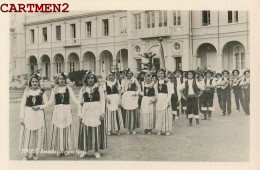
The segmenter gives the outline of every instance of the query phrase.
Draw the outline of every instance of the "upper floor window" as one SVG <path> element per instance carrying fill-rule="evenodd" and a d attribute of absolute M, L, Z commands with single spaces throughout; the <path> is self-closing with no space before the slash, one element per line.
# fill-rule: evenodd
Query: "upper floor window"
<path fill-rule="evenodd" d="M 86 37 L 91 37 L 91 22 L 89 21 L 90 22 L 86 22 Z"/>
<path fill-rule="evenodd" d="M 228 11 L 228 23 L 234 23 L 238 22 L 238 11 Z"/>
<path fill-rule="evenodd" d="M 70 24 L 71 34 L 71 38 L 76 38 L 76 24 Z"/>
<path fill-rule="evenodd" d="M 109 36 L 109 20 L 108 19 L 104 19 L 102 20 L 103 24 L 103 36 Z"/>
<path fill-rule="evenodd" d="M 173 25 L 181 25 L 181 18 L 180 11 L 173 11 Z"/>
<path fill-rule="evenodd" d="M 140 53 L 141 51 L 141 50 L 140 46 L 136 45 L 134 48 L 134 50 L 136 53 Z"/>
<path fill-rule="evenodd" d="M 43 42 L 47 42 L 47 27 L 43 27 L 45 28 L 42 28 L 43 40 Z"/>
<path fill-rule="evenodd" d="M 127 33 L 127 18 L 125 17 L 120 17 L 120 34 L 123 34 Z"/>
<path fill-rule="evenodd" d="M 30 42 L 33 43 L 34 43 L 34 29 L 30 30 Z"/>
<path fill-rule="evenodd" d="M 159 11 L 159 27 L 163 27 L 167 26 L 167 11 Z"/>
<path fill-rule="evenodd" d="M 61 26 L 59 25 L 60 26 L 56 26 L 56 40 L 61 40 Z"/>
<path fill-rule="evenodd" d="M 147 28 L 154 28 L 155 26 L 155 11 L 149 11 L 147 12 L 146 13 L 146 20 Z"/>
<path fill-rule="evenodd" d="M 202 11 L 202 26 L 206 26 L 210 25 L 211 21 L 210 16 L 210 11 Z"/>
<path fill-rule="evenodd" d="M 134 14 L 134 21 L 135 29 L 141 29 L 141 15 L 139 14 Z"/>

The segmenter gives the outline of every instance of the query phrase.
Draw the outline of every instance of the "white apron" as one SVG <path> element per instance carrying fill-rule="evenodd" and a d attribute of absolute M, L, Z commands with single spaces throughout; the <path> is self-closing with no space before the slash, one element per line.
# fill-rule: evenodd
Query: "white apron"
<path fill-rule="evenodd" d="M 25 107 L 25 115 L 24 120 L 25 128 L 31 130 L 35 130 L 39 129 L 43 126 L 45 125 L 44 113 L 43 110 L 34 111 L 31 107 Z"/>
<path fill-rule="evenodd" d="M 161 111 L 165 110 L 168 106 L 168 94 L 160 93 L 159 93 L 157 95 L 156 110 Z"/>
<path fill-rule="evenodd" d="M 56 105 L 54 106 L 54 110 L 52 119 L 52 123 L 59 128 L 64 128 L 72 124 L 72 118 L 71 109 L 70 105 L 66 105 L 60 104 L 61 105 Z"/>
<path fill-rule="evenodd" d="M 102 115 L 101 110 L 101 106 L 99 101 L 97 102 L 86 102 L 83 104 L 82 111 L 82 121 L 86 126 L 95 127 L 99 126 L 101 124 L 100 119 L 101 113 Z"/>
<path fill-rule="evenodd" d="M 122 105 L 125 110 L 135 110 L 138 106 L 138 96 L 135 91 L 126 91 L 122 96 Z M 132 95 L 136 94 L 135 95 L 135 96 Z"/>
<path fill-rule="evenodd" d="M 109 94 L 111 95 L 107 95 L 107 99 L 110 100 L 110 105 L 107 101 L 107 109 L 110 111 L 116 111 L 118 109 L 119 101 L 119 95 L 117 94 Z"/>

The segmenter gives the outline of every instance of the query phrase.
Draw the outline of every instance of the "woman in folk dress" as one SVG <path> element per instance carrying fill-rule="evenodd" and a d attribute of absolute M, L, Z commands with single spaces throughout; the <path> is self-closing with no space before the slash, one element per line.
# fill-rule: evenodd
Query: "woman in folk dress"
<path fill-rule="evenodd" d="M 106 117 L 106 124 L 107 134 L 110 135 L 111 133 L 115 133 L 120 134 L 120 130 L 123 129 L 123 122 L 121 110 L 121 107 L 119 107 L 121 102 L 121 87 L 119 83 L 115 78 L 115 72 L 110 72 L 108 76 L 108 80 L 106 83 L 106 111 L 105 109 Z"/>
<path fill-rule="evenodd" d="M 164 69 L 160 69 L 157 74 L 158 80 L 158 82 L 155 87 L 156 88 L 158 92 L 157 96 L 156 109 L 156 114 L 155 129 L 159 131 L 157 135 L 161 135 L 161 133 L 166 133 L 167 136 L 171 135 L 170 134 L 171 129 L 172 131 L 173 125 L 171 107 L 171 92 L 170 90 L 172 86 L 171 87 L 171 83 L 166 80 L 166 73 Z"/>
<path fill-rule="evenodd" d="M 29 80 L 28 86 L 25 90 L 22 98 L 20 110 L 20 116 L 21 128 L 19 148 L 21 151 L 25 153 L 23 160 L 28 160 L 29 158 L 29 153 L 32 153 L 32 158 L 35 160 L 39 159 L 36 155 L 36 153 L 47 148 L 45 148 L 47 140 L 46 139 L 46 128 L 45 117 L 43 109 L 45 109 L 48 101 L 47 97 L 45 93 L 44 94 L 45 90 L 40 88 L 39 79 L 38 75 L 34 74 L 36 75 L 31 76 Z"/>
<path fill-rule="evenodd" d="M 67 77 L 64 73 L 60 73 L 55 81 L 55 85 L 51 92 L 49 103 L 48 105 L 55 104 L 54 107 L 52 119 L 52 128 L 51 145 L 50 150 L 52 150 L 56 152 L 57 156 L 61 156 L 59 155 L 63 154 L 66 156 L 70 155 L 70 152 L 75 148 L 74 141 L 74 131 L 72 125 L 72 113 L 70 104 L 72 100 L 77 106 L 78 108 L 79 104 L 79 103 L 75 97 L 74 93 L 72 89 L 72 88 L 67 86 Z"/>
<path fill-rule="evenodd" d="M 80 157 L 81 158 L 85 157 L 88 151 L 95 150 L 95 158 L 100 158 L 100 152 L 99 154 L 100 149 L 105 149 L 107 146 L 107 141 L 104 118 L 105 116 L 105 102 L 104 93 L 103 89 L 99 86 L 97 78 L 95 74 L 90 71 L 86 73 L 83 81 L 84 85 L 79 93 L 79 101 L 82 107 L 79 110 L 80 125 L 79 126 L 78 148 L 81 152 Z"/>
<path fill-rule="evenodd" d="M 151 134 L 152 130 L 154 127 L 155 122 L 153 121 L 155 120 L 154 117 L 156 97 L 156 89 L 154 88 L 154 84 L 152 81 L 152 74 L 149 72 L 145 73 L 144 82 L 142 82 L 142 92 L 139 94 L 143 96 L 141 104 L 140 114 L 141 118 L 141 126 L 143 130 L 144 128 L 144 133 L 149 134 L 147 135 Z"/>
<path fill-rule="evenodd" d="M 122 98 L 122 107 L 124 108 L 125 112 L 125 117 L 124 121 L 125 127 L 127 130 L 127 134 L 130 134 L 132 131 L 132 134 L 136 134 L 136 133 L 135 129 L 140 127 L 140 118 L 138 104 L 138 96 L 140 88 L 140 86 L 136 78 L 133 77 L 133 72 L 129 69 L 127 69 L 126 72 L 127 80 L 126 78 L 124 85 L 123 83 L 122 90 L 123 93 Z"/>

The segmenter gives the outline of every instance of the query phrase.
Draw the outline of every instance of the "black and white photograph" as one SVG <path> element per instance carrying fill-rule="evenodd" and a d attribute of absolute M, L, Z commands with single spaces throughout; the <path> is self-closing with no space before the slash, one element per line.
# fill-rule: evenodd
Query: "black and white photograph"
<path fill-rule="evenodd" d="M 60 163 L 65 161 L 98 162 L 143 162 L 148 163 L 159 162 L 172 163 L 176 162 L 211 163 L 249 163 L 252 159 L 252 123 L 252 118 L 257 112 L 250 112 L 250 90 L 252 78 L 250 74 L 251 66 L 255 62 L 251 50 L 252 27 L 251 12 L 248 8 L 216 9 L 207 8 L 198 10 L 190 8 L 176 10 L 177 7 L 164 9 L 150 9 L 148 4 L 147 9 L 106 9 L 104 3 L 102 9 L 81 10 L 70 10 L 66 13 L 56 12 L 12 12 L 8 14 L 9 26 L 9 59 L 4 63 L 9 62 L 9 113 L 4 114 L 9 118 L 8 127 L 5 131 L 8 135 L 9 161 L 28 162 L 43 162 L 53 161 Z"/>

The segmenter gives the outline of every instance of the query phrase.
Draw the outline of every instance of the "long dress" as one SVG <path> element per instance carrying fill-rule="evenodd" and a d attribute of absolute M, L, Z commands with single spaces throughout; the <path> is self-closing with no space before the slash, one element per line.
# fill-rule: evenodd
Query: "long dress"
<path fill-rule="evenodd" d="M 121 88 L 119 83 L 117 81 L 111 82 L 112 81 L 107 81 L 106 86 L 106 98 L 107 100 L 105 112 L 106 112 L 106 126 L 107 132 L 114 132 L 123 129 L 124 123 L 123 125 L 123 120 L 122 116 L 121 109 L 119 106 L 120 102 L 120 97 L 121 97 L 119 93 Z"/>
<path fill-rule="evenodd" d="M 70 105 L 70 101 L 72 101 L 79 106 L 79 104 L 77 100 L 71 87 L 63 86 L 65 87 L 60 87 L 54 88 L 52 89 L 50 98 L 48 106 L 55 102 L 52 118 L 52 130 L 51 143 L 50 150 L 63 152 L 64 151 L 71 151 L 76 148 L 75 147 L 74 136 L 74 132 L 72 124 L 72 113 Z"/>
<path fill-rule="evenodd" d="M 129 131 L 134 131 L 135 129 L 140 127 L 140 118 L 138 104 L 138 99 L 139 89 L 140 89 L 138 81 L 134 78 L 129 79 L 131 80 L 126 79 L 124 84 L 122 88 L 123 92 L 122 99 L 122 106 L 124 109 L 125 110 L 124 121 L 125 128 Z"/>
<path fill-rule="evenodd" d="M 146 130 L 155 128 L 154 127 L 155 121 L 154 115 L 155 109 L 155 99 L 156 91 L 153 83 L 149 84 L 145 84 L 144 81 L 142 84 L 143 88 L 142 92 L 143 96 L 141 104 L 140 114 L 141 120 L 141 128 Z"/>
<path fill-rule="evenodd" d="M 46 94 L 45 94 L 43 89 L 34 90 L 28 89 L 27 88 L 24 92 L 21 103 L 20 112 L 20 119 L 24 119 L 24 125 L 21 125 L 20 137 L 19 148 L 22 152 L 28 153 L 28 152 L 32 153 L 36 153 L 42 150 L 45 150 L 47 146 L 47 141 L 46 126 L 45 117 L 43 109 L 45 109 L 48 101 Z M 40 109 L 38 111 L 34 111 L 31 106 L 40 106 Z"/>
<path fill-rule="evenodd" d="M 166 80 L 159 80 L 159 81 L 156 86 L 157 90 L 158 90 L 156 106 L 156 118 L 155 129 L 162 132 L 168 132 L 172 130 L 173 126 L 173 120 L 172 115 L 171 108 L 172 107 L 167 104 L 171 101 L 171 96 L 172 94 L 170 89 L 172 88 L 171 83 L 167 82 L 164 81 Z"/>
<path fill-rule="evenodd" d="M 107 148 L 107 139 L 105 125 L 105 120 L 100 119 L 101 115 L 105 113 L 105 105 L 104 92 L 101 87 L 99 87 L 96 83 L 92 88 L 88 87 L 84 87 L 80 90 L 79 95 L 79 102 L 84 104 L 81 108 L 78 113 L 82 120 L 80 123 L 79 127 L 78 148 L 81 151 L 86 151 L 95 150 L 97 153 L 100 149 L 104 149 Z"/>

